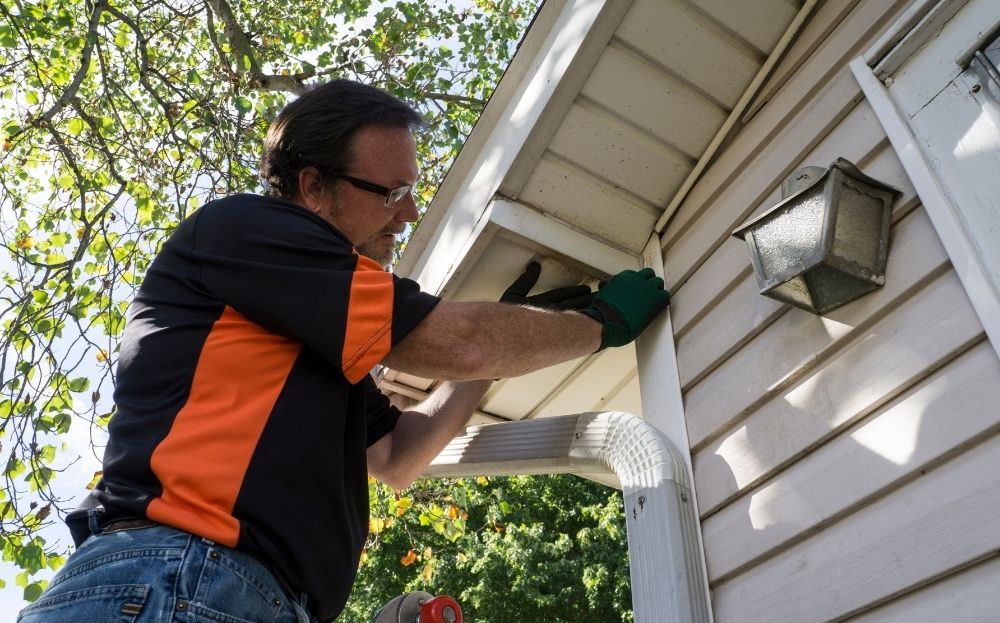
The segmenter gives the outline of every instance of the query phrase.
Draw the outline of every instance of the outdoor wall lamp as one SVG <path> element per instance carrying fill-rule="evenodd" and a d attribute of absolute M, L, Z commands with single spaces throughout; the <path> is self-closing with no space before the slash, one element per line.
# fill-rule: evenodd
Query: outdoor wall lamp
<path fill-rule="evenodd" d="M 865 175 L 845 159 L 839 158 L 828 168 L 808 167 L 794 171 L 782 184 L 782 201 L 763 214 L 737 228 L 732 235 L 746 241 L 761 294 L 817 314 L 823 314 L 883 285 L 888 248 L 891 208 L 900 191 Z"/>

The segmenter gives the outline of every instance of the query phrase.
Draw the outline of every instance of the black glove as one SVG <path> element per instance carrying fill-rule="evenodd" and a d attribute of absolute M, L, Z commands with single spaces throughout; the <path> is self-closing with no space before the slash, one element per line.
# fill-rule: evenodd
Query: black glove
<path fill-rule="evenodd" d="M 595 295 L 588 286 L 581 285 L 562 287 L 531 296 L 527 295 L 537 282 L 542 266 L 536 261 L 530 261 L 523 273 L 505 291 L 500 299 L 501 303 L 524 305 L 554 310 L 581 310 L 591 305 Z"/>
<path fill-rule="evenodd" d="M 601 323 L 603 327 L 601 349 L 611 346 L 620 346 L 630 343 L 643 331 L 648 324 L 668 306 L 670 298 L 669 292 L 664 289 L 663 280 L 655 275 L 652 269 L 645 268 L 639 271 L 625 270 L 612 277 L 594 296 L 592 304 L 580 311 Z"/>

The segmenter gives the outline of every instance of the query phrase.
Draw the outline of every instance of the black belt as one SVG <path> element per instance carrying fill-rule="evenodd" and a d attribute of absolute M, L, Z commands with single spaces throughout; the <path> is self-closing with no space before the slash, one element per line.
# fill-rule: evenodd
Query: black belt
<path fill-rule="evenodd" d="M 100 527 L 102 533 L 110 533 L 125 530 L 149 528 L 163 525 L 148 518 L 142 518 L 138 519 L 130 519 L 113 521 Z"/>

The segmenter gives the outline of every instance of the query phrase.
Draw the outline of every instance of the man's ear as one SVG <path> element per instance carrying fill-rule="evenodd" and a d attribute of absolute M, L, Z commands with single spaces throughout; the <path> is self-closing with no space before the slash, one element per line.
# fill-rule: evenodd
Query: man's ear
<path fill-rule="evenodd" d="M 323 196 L 326 191 L 321 174 L 315 167 L 309 166 L 300 170 L 298 176 L 298 197 L 303 207 L 316 214 L 322 216 Z"/>

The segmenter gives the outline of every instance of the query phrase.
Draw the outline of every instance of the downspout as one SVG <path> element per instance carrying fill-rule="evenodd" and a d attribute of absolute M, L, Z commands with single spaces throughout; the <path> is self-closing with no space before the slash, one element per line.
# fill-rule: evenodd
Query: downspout
<path fill-rule="evenodd" d="M 674 214 L 686 196 L 713 158 L 716 152 L 758 92 L 818 2 L 818 0 L 806 0 L 782 36 L 741 97 L 692 170 L 670 202 L 654 227 L 656 234 L 662 234 Z"/>
<path fill-rule="evenodd" d="M 658 430 L 638 416 L 623 412 L 602 412 L 469 427 L 464 435 L 454 439 L 432 463 L 424 475 L 430 477 L 571 473 L 621 488 L 623 493 L 629 551 L 634 616 L 637 623 L 709 623 L 709 596 L 703 583 L 704 571 L 699 545 L 698 524 L 685 463 L 676 449 Z"/>

